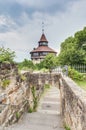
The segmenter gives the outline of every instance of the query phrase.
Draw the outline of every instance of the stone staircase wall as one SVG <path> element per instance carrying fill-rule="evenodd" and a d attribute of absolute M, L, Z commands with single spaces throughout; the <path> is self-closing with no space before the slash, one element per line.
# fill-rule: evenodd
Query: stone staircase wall
<path fill-rule="evenodd" d="M 24 113 L 30 109 L 28 108 L 33 108 L 34 106 L 34 98 L 32 90 L 32 87 L 35 87 L 35 97 L 37 98 L 37 102 L 40 98 L 40 97 L 44 90 L 44 86 L 45 84 L 56 85 L 57 87 L 59 76 L 55 74 L 50 74 L 32 73 L 28 72 L 23 74 L 19 74 L 16 65 L 6 64 L 1 64 L 0 67 L 0 100 L 0 125 L 5 126 L 11 125 L 12 124 L 19 120 L 19 119 L 23 114 Z M 9 85 L 4 88 L 3 87 L 1 82 L 3 82 L 3 80 L 10 80 L 10 81 Z"/>
<path fill-rule="evenodd" d="M 73 82 L 70 78 L 63 76 L 61 76 L 59 84 L 60 84 L 60 88 L 61 104 L 61 113 L 64 125 L 64 126 L 68 126 L 67 127 L 71 129 L 69 130 L 86 130 L 86 92 L 80 88 L 80 87 L 76 85 L 74 81 Z"/>
<path fill-rule="evenodd" d="M 28 109 L 29 103 L 29 97 L 30 93 L 29 95 L 30 88 L 28 83 L 24 80 L 22 80 L 21 76 L 18 72 L 18 70 L 16 66 L 17 65 L 11 64 L 13 65 L 9 64 L 1 64 L 0 67 L 0 83 L 1 81 L 0 88 L 0 125 L 8 125 L 13 123 L 17 121 L 24 112 Z M 4 88 L 2 82 L 6 80 L 10 80 L 10 81 L 9 85 Z"/>

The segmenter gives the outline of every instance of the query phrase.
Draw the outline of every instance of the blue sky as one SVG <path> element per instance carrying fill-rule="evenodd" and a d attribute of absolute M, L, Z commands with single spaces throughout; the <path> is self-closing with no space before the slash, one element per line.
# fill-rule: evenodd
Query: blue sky
<path fill-rule="evenodd" d="M 60 49 L 60 44 L 69 36 L 73 35 L 76 31 L 78 31 L 82 29 L 86 26 L 86 0 L 5 0 L 0 0 L 0 46 L 2 46 L 2 45 L 7 48 L 9 48 L 15 51 L 16 53 L 16 61 L 21 61 L 25 58 L 26 58 L 30 59 L 30 55 L 29 52 L 35 47 L 37 47 L 38 43 L 39 40 L 42 33 L 42 22 L 46 23 L 45 24 L 45 34 L 49 42 L 49 46 L 56 50 L 58 53 Z"/>

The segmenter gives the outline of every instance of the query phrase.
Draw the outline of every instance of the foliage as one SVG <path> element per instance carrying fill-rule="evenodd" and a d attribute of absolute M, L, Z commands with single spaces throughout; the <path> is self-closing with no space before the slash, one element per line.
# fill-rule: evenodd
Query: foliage
<path fill-rule="evenodd" d="M 79 86 L 85 90 L 86 90 L 86 74 L 80 73 L 74 69 L 71 69 L 69 66 L 68 72 L 68 76 L 74 80 Z"/>
<path fill-rule="evenodd" d="M 31 92 L 32 90 L 33 100 L 34 106 L 33 107 L 33 111 L 36 111 L 36 109 L 38 105 L 38 100 L 36 94 L 36 88 L 33 86 L 32 85 Z"/>
<path fill-rule="evenodd" d="M 33 112 L 33 108 L 31 106 L 30 108 L 29 106 L 28 113 L 32 113 Z"/>
<path fill-rule="evenodd" d="M 12 63 L 14 59 L 15 55 L 15 52 L 10 50 L 9 48 L 5 49 L 6 48 L 2 47 L 0 49 L 0 62 L 7 62 Z"/>
<path fill-rule="evenodd" d="M 66 65 L 77 64 L 86 64 L 86 28 L 82 29 L 84 30 L 79 31 L 76 33 L 75 33 L 74 37 L 68 37 L 61 45 L 61 51 L 58 57 L 58 60 L 61 65 L 65 65 L 66 63 Z"/>
<path fill-rule="evenodd" d="M 26 76 L 25 75 L 21 75 L 21 80 L 24 81 L 26 80 Z"/>
<path fill-rule="evenodd" d="M 65 130 L 71 130 L 66 124 L 65 126 Z"/>
<path fill-rule="evenodd" d="M 20 117 L 20 113 L 18 112 L 16 112 L 16 117 L 17 121 L 18 121 Z"/>
<path fill-rule="evenodd" d="M 51 69 L 56 66 L 56 58 L 54 54 L 48 54 L 43 61 L 44 65 L 44 67 L 50 70 Z"/>
<path fill-rule="evenodd" d="M 80 81 L 76 80 L 75 82 L 82 88 L 86 91 L 86 80 L 82 81 Z"/>
<path fill-rule="evenodd" d="M 74 69 L 71 69 L 69 66 L 68 71 L 68 76 L 74 80 L 83 81 L 85 77 L 83 77 L 85 76 Z"/>
<path fill-rule="evenodd" d="M 10 80 L 8 79 L 3 79 L 1 83 L 2 84 L 2 88 L 4 88 L 4 89 L 10 84 Z"/>
<path fill-rule="evenodd" d="M 45 68 L 44 65 L 44 61 L 40 61 L 42 62 L 35 64 L 35 69 L 37 70 L 41 70 L 41 69 Z"/>
<path fill-rule="evenodd" d="M 30 60 L 24 59 L 24 61 L 18 64 L 18 68 L 21 70 L 22 69 L 23 70 L 34 69 L 34 65 L 32 61 Z"/>
<path fill-rule="evenodd" d="M 50 72 L 52 68 L 56 66 L 56 56 L 53 54 L 48 54 L 43 61 L 42 61 L 38 64 L 36 65 L 39 70 L 44 68 L 49 70 Z"/>
<path fill-rule="evenodd" d="M 48 69 L 44 68 L 43 67 L 40 71 L 40 72 L 45 73 L 49 72 Z"/>
<path fill-rule="evenodd" d="M 49 89 L 50 87 L 50 85 L 49 84 L 45 84 L 44 87 L 45 89 Z"/>

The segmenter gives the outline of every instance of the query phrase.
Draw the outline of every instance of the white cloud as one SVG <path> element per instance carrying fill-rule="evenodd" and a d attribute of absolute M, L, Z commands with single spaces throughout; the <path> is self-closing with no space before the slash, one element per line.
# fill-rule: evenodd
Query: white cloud
<path fill-rule="evenodd" d="M 41 24 L 43 20 L 45 23 L 45 33 L 47 38 L 49 42 L 49 46 L 56 50 L 57 51 L 59 51 L 60 45 L 60 44 L 63 40 L 69 36 L 73 35 L 75 32 L 83 28 L 86 24 L 86 7 L 85 9 L 86 1 L 84 0 L 78 0 L 80 1 L 71 2 L 67 8 L 65 12 L 59 12 L 58 14 L 58 11 L 52 15 L 51 15 L 48 13 L 41 12 L 35 11 L 31 16 L 24 11 L 20 17 L 19 18 L 24 24 L 25 25 L 21 26 L 14 30 L 14 29 L 5 33 L 0 33 L 0 45 L 4 44 L 5 47 L 8 47 L 15 51 L 16 51 L 17 57 L 16 61 L 20 60 L 22 60 L 25 58 L 30 58 L 29 52 L 35 47 L 36 47 L 41 35 L 42 26 Z M 2 24 L 8 25 L 12 27 L 17 26 L 14 24 L 16 24 L 11 17 L 7 16 L 6 17 L 2 15 L 1 17 L 0 15 L 0 25 L 4 25 Z M 20 1 L 23 3 L 25 0 Z M 29 2 L 26 0 L 26 2 L 28 2 L 29 4 L 30 0 Z M 32 2 L 34 1 L 30 1 Z M 31 3 L 32 4 L 34 3 Z"/>
<path fill-rule="evenodd" d="M 29 6 L 29 7 L 42 8 L 52 6 L 56 4 L 63 3 L 61 1 L 57 0 L 52 0 L 54 1 L 46 0 L 48 1 L 44 0 L 35 0 L 37 1 L 33 0 L 14 0 L 17 2 L 23 5 Z M 64 1 L 65 0 L 63 0 L 63 1 Z"/>
<path fill-rule="evenodd" d="M 17 28 L 17 24 L 12 20 L 10 16 L 0 15 L 0 32 L 1 32 L 9 31 L 15 28 Z"/>
<path fill-rule="evenodd" d="M 9 25 L 14 25 L 12 26 L 16 25 L 14 21 L 8 16 L 2 15 L 0 15 L 0 25 L 4 25 L 8 26 Z"/>

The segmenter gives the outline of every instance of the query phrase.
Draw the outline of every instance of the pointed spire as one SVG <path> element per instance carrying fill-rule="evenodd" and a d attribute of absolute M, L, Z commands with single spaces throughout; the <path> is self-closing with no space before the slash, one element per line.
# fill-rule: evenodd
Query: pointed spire
<path fill-rule="evenodd" d="M 41 35 L 41 37 L 39 43 L 44 42 L 48 43 L 48 42 L 44 33 Z"/>
<path fill-rule="evenodd" d="M 42 34 L 44 34 L 44 22 L 42 22 Z"/>
<path fill-rule="evenodd" d="M 44 33 L 44 22 L 42 22 L 42 33 L 39 43 L 44 42 L 48 43 L 48 42 Z"/>

